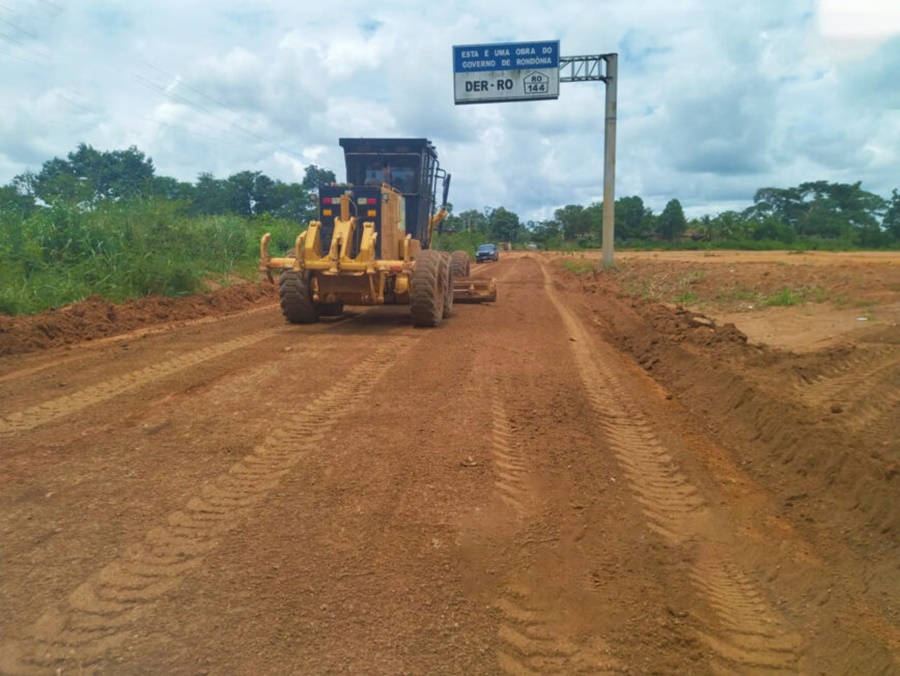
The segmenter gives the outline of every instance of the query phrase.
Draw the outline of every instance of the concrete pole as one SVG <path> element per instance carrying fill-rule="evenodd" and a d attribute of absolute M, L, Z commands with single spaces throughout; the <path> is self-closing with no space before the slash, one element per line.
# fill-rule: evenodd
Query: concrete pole
<path fill-rule="evenodd" d="M 604 144 L 605 153 L 602 221 L 602 253 L 601 268 L 610 268 L 614 266 L 614 217 L 615 183 L 616 138 L 617 80 L 617 54 L 603 55 L 606 62 L 606 81 L 605 137 Z"/>

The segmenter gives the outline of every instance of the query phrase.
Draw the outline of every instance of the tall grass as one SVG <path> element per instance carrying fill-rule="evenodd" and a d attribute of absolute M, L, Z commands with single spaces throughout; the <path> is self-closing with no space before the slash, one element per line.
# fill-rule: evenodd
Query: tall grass
<path fill-rule="evenodd" d="M 0 312 L 8 314 L 29 314 L 75 301 L 97 294 L 115 302 L 152 294 L 177 296 L 195 293 L 211 285 L 223 285 L 236 278 L 254 279 L 259 237 L 266 231 L 273 232 L 274 246 L 287 247 L 300 231 L 301 225 L 270 218 L 248 219 L 236 216 L 190 216 L 179 203 L 152 200 L 135 202 L 104 203 L 94 210 L 66 207 L 44 208 L 26 217 L 13 213 L 0 213 Z"/>

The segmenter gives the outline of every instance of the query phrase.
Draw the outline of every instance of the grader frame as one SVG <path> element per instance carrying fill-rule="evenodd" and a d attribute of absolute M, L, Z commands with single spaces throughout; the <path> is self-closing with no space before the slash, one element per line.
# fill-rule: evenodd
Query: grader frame
<path fill-rule="evenodd" d="M 447 216 L 446 208 L 435 209 L 437 181 L 443 180 L 443 205 L 447 202 L 450 176 L 438 167 L 436 151 L 427 139 L 340 139 L 345 151 L 348 179 L 362 182 L 321 186 L 319 193 L 319 218 L 297 237 L 292 250 L 282 257 L 269 255 L 270 233 L 262 236 L 259 267 L 274 282 L 273 271 L 279 271 L 279 291 L 283 315 L 291 323 L 313 323 L 323 316 L 342 314 L 344 305 L 410 304 L 414 326 L 436 326 L 452 314 L 453 301 L 480 302 L 497 300 L 494 280 L 470 278 L 468 255 L 460 251 L 450 254 L 429 249 L 434 231 Z"/>

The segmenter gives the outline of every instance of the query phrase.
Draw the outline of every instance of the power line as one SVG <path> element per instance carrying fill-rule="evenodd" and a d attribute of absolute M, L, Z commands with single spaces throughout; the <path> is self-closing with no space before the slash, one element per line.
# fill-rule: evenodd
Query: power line
<path fill-rule="evenodd" d="M 6 19 L 0 18 L 0 22 L 2 22 L 24 34 L 34 39 L 38 39 L 37 35 L 26 30 L 17 25 L 12 23 Z M 6 6 L 0 5 L 4 7 Z"/>
<path fill-rule="evenodd" d="M 195 110 L 218 118 L 232 126 L 231 121 L 212 111 L 199 105 L 187 98 L 170 91 L 166 88 L 151 81 L 137 74 L 133 74 L 134 79 L 144 86 L 149 88 L 154 91 L 158 92 Z M 227 134 L 229 130 L 215 128 L 213 129 Z"/>
<path fill-rule="evenodd" d="M 190 135 L 214 141 L 217 143 L 237 147 L 235 144 L 231 143 L 227 140 L 227 131 L 206 125 L 201 122 L 201 126 L 206 126 L 214 131 L 223 133 L 224 137 L 216 137 L 198 132 L 192 129 L 174 124 L 145 115 L 139 115 L 142 119 L 180 131 L 184 132 Z M 62 92 L 58 92 L 58 96 L 70 105 L 112 125 L 121 128 L 122 126 L 110 118 L 97 111 L 86 106 L 71 98 Z"/>
<path fill-rule="evenodd" d="M 43 68 L 44 64 L 39 63 L 30 59 L 22 57 L 10 52 L 3 52 L 3 55 L 23 62 L 28 64 L 39 68 Z"/>
<path fill-rule="evenodd" d="M 182 102 L 190 107 L 220 119 L 249 136 L 289 155 L 301 161 L 305 161 L 303 157 L 282 145 L 253 131 L 231 119 L 226 118 L 220 114 L 154 83 L 148 79 L 135 74 L 134 77 L 143 84 L 174 99 Z M 206 99 L 252 125 L 254 121 L 219 100 L 184 82 L 179 79 L 178 84 Z M 170 78 L 176 79 L 175 75 L 169 73 L 144 60 L 146 66 Z"/>
<path fill-rule="evenodd" d="M 171 79 L 178 79 L 178 86 L 182 86 L 208 100 L 225 109 L 251 124 L 255 121 L 236 111 L 226 104 L 190 85 L 180 79 L 175 75 L 165 71 L 145 60 L 143 62 L 146 66 Z"/>
<path fill-rule="evenodd" d="M 51 60 L 50 55 L 43 51 L 32 47 L 15 38 L 9 36 L 4 33 L 0 33 L 0 38 L 16 45 L 28 52 L 32 52 L 37 55 L 43 60 Z"/>

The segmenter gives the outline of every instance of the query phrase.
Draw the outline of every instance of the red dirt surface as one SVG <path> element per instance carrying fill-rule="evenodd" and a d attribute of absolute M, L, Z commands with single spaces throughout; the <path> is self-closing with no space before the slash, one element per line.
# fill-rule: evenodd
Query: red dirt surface
<path fill-rule="evenodd" d="M 38 314 L 12 317 L 0 313 L 0 356 L 16 354 L 114 336 L 131 331 L 174 322 L 228 314 L 271 302 L 278 295 L 270 284 L 240 283 L 225 288 L 195 296 L 180 298 L 153 296 L 114 304 L 98 296 Z"/>
<path fill-rule="evenodd" d="M 408 307 L 359 309 L 310 327 L 284 324 L 271 291 L 250 286 L 216 300 L 184 299 L 133 312 L 94 300 L 47 316 L 2 324 L 0 370 L 0 673 L 293 673 L 321 672 L 410 673 L 890 673 L 900 670 L 900 352 L 898 255 L 624 254 L 613 271 L 587 272 L 594 258 L 512 253 L 474 273 L 497 276 L 498 303 L 462 306 L 437 330 L 410 329 Z M 49 332 L 55 348 L 33 350 Z"/>

